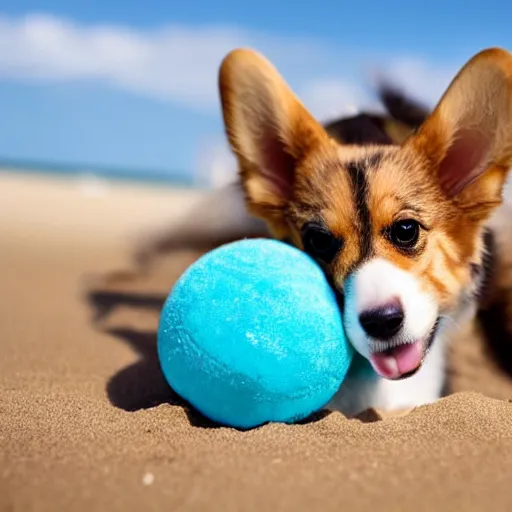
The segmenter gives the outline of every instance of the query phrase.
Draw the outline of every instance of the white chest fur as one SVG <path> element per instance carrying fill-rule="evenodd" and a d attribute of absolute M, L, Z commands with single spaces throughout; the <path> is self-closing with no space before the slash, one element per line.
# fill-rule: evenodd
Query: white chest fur
<path fill-rule="evenodd" d="M 433 402 L 440 398 L 444 387 L 446 362 L 445 353 L 446 344 L 444 335 L 440 334 L 436 338 L 420 370 L 414 375 L 404 380 L 394 381 L 381 378 L 370 368 L 365 367 L 368 363 L 357 356 L 352 367 L 337 393 L 327 407 L 332 410 L 338 410 L 348 416 L 352 416 L 370 408 L 375 408 L 389 411 L 410 408 Z"/>

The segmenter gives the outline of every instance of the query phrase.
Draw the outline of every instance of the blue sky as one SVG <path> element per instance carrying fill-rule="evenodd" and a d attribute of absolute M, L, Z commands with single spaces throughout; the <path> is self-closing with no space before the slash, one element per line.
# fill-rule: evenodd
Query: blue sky
<path fill-rule="evenodd" d="M 276 64 L 313 113 L 323 120 L 365 106 L 376 106 L 368 86 L 368 71 L 378 66 L 420 99 L 433 104 L 453 74 L 472 54 L 487 46 L 502 46 L 512 50 L 510 24 L 512 5 L 511 1 L 464 2 L 418 1 L 413 5 L 395 1 L 324 2 L 296 2 L 261 0 L 252 3 L 208 0 L 182 2 L 155 0 L 149 1 L 3 0 L 0 5 L 0 157 L 128 168 L 161 170 L 183 175 L 204 175 L 233 166 L 224 142 L 216 87 L 216 73 L 222 56 L 235 46 L 252 46 L 264 52 Z"/>

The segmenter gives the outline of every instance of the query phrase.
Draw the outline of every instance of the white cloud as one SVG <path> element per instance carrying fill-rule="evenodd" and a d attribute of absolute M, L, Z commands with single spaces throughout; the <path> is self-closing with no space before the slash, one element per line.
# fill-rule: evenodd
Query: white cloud
<path fill-rule="evenodd" d="M 304 88 L 299 92 L 305 103 L 311 111 L 318 119 L 327 121 L 338 117 L 354 115 L 364 108 L 376 110 L 380 110 L 380 105 L 366 94 L 361 88 L 341 78 L 314 79 L 305 84 Z"/>
<path fill-rule="evenodd" d="M 232 49 L 242 46 L 256 47 L 268 55 L 278 66 L 289 71 L 290 79 L 305 74 L 307 69 L 325 63 L 324 50 L 317 42 L 277 37 L 245 31 L 234 27 L 168 25 L 145 31 L 111 25 L 83 25 L 51 15 L 32 14 L 22 18 L 0 17 L 0 77 L 35 82 L 93 82 L 119 88 L 161 100 L 184 103 L 195 109 L 217 108 L 217 73 L 222 58 Z"/>
<path fill-rule="evenodd" d="M 211 105 L 216 99 L 216 72 L 221 58 L 229 49 L 238 44 L 241 38 L 235 30 L 211 29 L 189 29 L 171 26 L 157 30 L 144 32 L 116 26 L 82 26 L 67 20 L 45 15 L 31 15 L 17 20 L 4 18 L 0 20 L 0 75 L 31 81 L 91 81 L 101 83 L 164 100 L 189 103 L 200 108 Z"/>
<path fill-rule="evenodd" d="M 215 188 L 219 188 L 235 181 L 237 172 L 237 166 L 235 158 L 228 146 L 226 139 L 223 137 L 212 137 L 207 140 L 203 140 L 201 144 L 201 149 L 198 153 L 197 159 L 194 163 L 194 174 L 195 184 L 201 186 L 206 186 Z"/>
<path fill-rule="evenodd" d="M 379 109 L 379 105 L 356 77 L 364 69 L 354 69 L 354 62 L 367 63 L 373 59 L 363 53 L 359 56 L 316 40 L 279 37 L 228 26 L 195 26 L 167 25 L 143 31 L 116 25 L 84 25 L 70 20 L 43 14 L 32 14 L 19 18 L 0 17 L 0 78 L 35 83 L 92 83 L 120 89 L 162 101 L 183 105 L 196 110 L 218 114 L 217 73 L 221 60 L 232 49 L 243 46 L 259 49 L 275 64 L 312 112 L 322 121 L 353 113 L 362 108 Z M 387 61 L 379 61 L 379 67 L 400 86 L 419 99 L 434 104 L 453 75 L 455 67 L 442 68 L 431 65 L 424 59 L 390 55 Z M 197 166 L 205 171 L 197 177 L 202 180 L 209 175 L 216 183 L 222 183 L 234 176 L 234 161 L 225 144 L 215 141 L 205 141 Z"/>
<path fill-rule="evenodd" d="M 166 25 L 148 30 L 140 30 L 114 25 L 82 25 L 70 20 L 44 14 L 33 14 L 18 18 L 0 17 L 0 77 L 35 82 L 92 82 L 119 88 L 162 100 L 186 104 L 195 109 L 210 109 L 218 107 L 217 86 L 218 67 L 223 57 L 235 47 L 246 46 L 257 48 L 270 58 L 299 93 L 311 110 L 321 118 L 348 112 L 353 106 L 371 105 L 371 100 L 353 78 L 354 67 L 347 60 L 348 54 L 316 40 L 281 37 L 244 30 L 235 27 Z M 391 61 L 389 70 L 407 86 L 423 95 L 439 94 L 438 83 L 445 83 L 445 75 L 422 61 L 409 59 Z M 349 57 L 354 62 L 353 50 Z"/>

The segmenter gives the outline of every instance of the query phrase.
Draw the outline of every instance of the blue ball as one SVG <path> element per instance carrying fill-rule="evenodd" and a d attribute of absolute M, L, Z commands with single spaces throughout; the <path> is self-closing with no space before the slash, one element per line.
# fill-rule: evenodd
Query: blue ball
<path fill-rule="evenodd" d="M 158 334 L 158 352 L 162 370 L 170 386 L 201 413 L 215 422 L 239 428 L 250 428 L 269 422 L 295 422 L 322 408 L 334 395 L 345 377 L 353 356 L 353 349 L 344 336 L 340 313 L 335 296 L 319 266 L 304 252 L 281 242 L 265 239 L 252 239 L 227 244 L 206 254 L 189 267 L 176 283 L 161 312 Z"/>

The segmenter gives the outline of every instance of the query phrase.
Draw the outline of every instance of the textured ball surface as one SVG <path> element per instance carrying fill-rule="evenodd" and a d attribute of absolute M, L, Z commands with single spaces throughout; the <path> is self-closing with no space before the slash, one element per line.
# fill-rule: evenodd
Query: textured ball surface
<path fill-rule="evenodd" d="M 270 421 L 293 422 L 304 418 L 324 406 L 336 392 L 345 376 L 353 355 L 352 347 L 345 339 L 336 298 L 319 266 L 304 252 L 278 241 L 263 239 L 252 239 L 227 244 L 208 253 L 192 264 L 176 283 L 161 312 L 158 336 L 158 353 L 163 373 L 172 388 L 205 416 L 219 423 L 242 428 L 250 428 Z"/>

